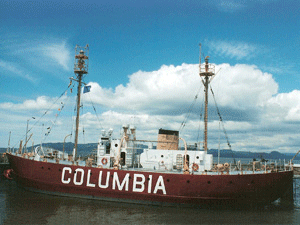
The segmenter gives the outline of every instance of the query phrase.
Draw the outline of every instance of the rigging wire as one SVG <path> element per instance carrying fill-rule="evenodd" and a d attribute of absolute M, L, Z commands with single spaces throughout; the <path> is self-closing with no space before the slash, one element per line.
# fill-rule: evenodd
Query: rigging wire
<path fill-rule="evenodd" d="M 223 130 L 227 143 L 227 144 L 229 148 L 229 150 L 233 150 L 231 149 L 231 145 L 229 141 L 229 140 L 224 124 L 223 120 L 218 107 L 217 104 L 214 93 L 210 85 L 210 89 L 213 97 L 217 112 L 218 115 L 221 123 L 222 125 Z M 236 161 L 233 155 L 233 154 L 232 152 L 232 156 L 234 160 L 234 165 L 236 162 Z"/>
<path fill-rule="evenodd" d="M 198 98 L 198 96 L 201 90 L 201 87 L 200 87 L 196 95 L 195 96 L 193 101 L 189 108 L 188 108 L 186 116 L 180 126 L 179 131 L 182 131 L 186 124 L 190 116 L 193 109 Z"/>
<path fill-rule="evenodd" d="M 47 128 L 47 132 L 46 132 L 43 140 L 41 141 L 44 142 L 46 140 L 52 130 L 52 129 L 56 124 L 56 122 L 62 111 L 64 107 L 64 103 L 62 101 L 61 104 L 62 105 L 61 108 L 58 109 L 59 113 L 55 115 L 55 120 L 50 122 L 52 122 L 52 125 L 51 126 Z"/>
<path fill-rule="evenodd" d="M 200 111 L 199 120 L 200 121 L 202 120 L 203 113 L 204 103 L 204 95 L 203 98 L 202 103 Z M 201 126 L 201 122 L 200 123 L 199 121 L 198 131 L 197 140 L 197 144 L 199 142 L 200 136 Z"/>
<path fill-rule="evenodd" d="M 44 113 L 41 117 L 39 117 L 31 127 L 27 130 L 27 134 L 34 128 L 47 113 L 51 110 L 58 100 L 62 98 L 67 92 L 70 86 L 70 84 L 61 94 L 50 106 Z M 14 147 L 19 144 L 17 143 L 16 143 L 12 146 Z M 21 140 L 25 138 L 26 134 L 21 138 Z"/>
<path fill-rule="evenodd" d="M 90 99 L 90 101 L 92 105 L 94 111 L 96 115 L 97 120 L 102 130 L 103 128 L 103 127 L 101 123 L 97 112 L 93 102 L 89 93 L 88 94 L 88 95 Z"/>
<path fill-rule="evenodd" d="M 76 112 L 76 106 L 77 108 L 76 104 L 75 104 L 72 117 L 71 118 L 71 122 L 72 126 L 71 129 L 71 133 L 72 135 L 74 130 L 75 130 L 74 126 L 75 126 Z M 77 94 L 76 97 L 76 101 L 74 102 L 77 102 Z M 74 88 L 74 85 L 73 86 Z"/>
<path fill-rule="evenodd" d="M 85 134 L 84 123 L 82 123 L 82 126 L 83 130 L 82 131 L 83 135 L 83 139 L 84 145 L 86 143 L 85 140 Z M 80 106 L 81 114 L 82 116 L 84 113 L 83 104 Z"/>

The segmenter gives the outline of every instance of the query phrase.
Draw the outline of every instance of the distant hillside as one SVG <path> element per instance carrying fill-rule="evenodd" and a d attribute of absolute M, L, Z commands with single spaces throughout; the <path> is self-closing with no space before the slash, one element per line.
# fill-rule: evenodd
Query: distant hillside
<path fill-rule="evenodd" d="M 221 150 L 220 153 L 220 157 L 231 158 L 237 158 L 235 159 L 242 158 L 249 158 L 258 160 L 263 159 L 292 159 L 296 153 L 286 153 L 286 154 L 275 151 L 269 152 L 271 153 L 259 152 L 247 152 L 239 151 L 225 150 Z M 209 155 L 210 154 L 213 154 L 214 158 L 218 156 L 218 150 L 216 149 L 210 149 L 212 150 L 208 150 Z M 299 160 L 300 158 L 299 154 L 295 159 Z"/>
<path fill-rule="evenodd" d="M 220 157 L 231 158 L 250 158 L 258 160 L 263 159 L 292 159 L 296 153 L 281 153 L 277 151 L 273 151 L 269 153 L 261 152 L 245 152 L 239 151 L 225 150 L 221 150 L 220 153 Z M 97 143 L 89 143 L 87 144 L 78 144 L 78 154 L 84 156 L 90 154 L 92 150 L 96 150 L 97 148 Z M 44 147 L 48 147 L 62 151 L 63 149 L 63 143 L 47 143 L 43 144 Z M 65 152 L 71 154 L 74 147 L 74 144 L 70 142 L 66 143 L 65 144 Z M 209 154 L 213 154 L 214 158 L 218 156 L 218 150 L 216 149 L 211 149 L 207 151 Z M 7 148 L 0 148 L 0 152 L 5 152 Z M 140 148 L 147 148 L 147 146 L 145 145 L 141 145 Z M 300 153 L 296 158 L 296 160 L 300 160 Z M 31 147 L 28 147 L 28 150 L 31 151 Z M 34 148 L 38 146 L 37 144 Z"/>
<path fill-rule="evenodd" d="M 47 147 L 62 151 L 63 151 L 63 147 L 67 153 L 71 154 L 74 147 L 74 143 L 68 142 L 64 144 L 62 143 L 45 143 L 41 146 L 46 147 Z M 91 151 L 92 150 L 97 148 L 97 143 L 91 143 L 87 144 L 78 144 L 78 153 L 79 151 L 82 155 L 89 154 Z M 0 148 L 0 152 L 5 152 L 7 148 Z M 26 148 L 30 151 L 32 150 L 32 146 Z M 34 145 L 33 148 L 35 148 L 40 145 Z M 16 151 L 19 148 L 15 148 Z"/>

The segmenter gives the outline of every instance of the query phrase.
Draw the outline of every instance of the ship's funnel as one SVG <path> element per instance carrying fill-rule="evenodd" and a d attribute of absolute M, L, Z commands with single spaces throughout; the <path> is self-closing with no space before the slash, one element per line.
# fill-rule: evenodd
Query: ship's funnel
<path fill-rule="evenodd" d="M 179 135 L 179 131 L 170 130 L 160 129 L 159 128 L 158 139 L 157 149 L 164 150 L 178 150 Z"/>

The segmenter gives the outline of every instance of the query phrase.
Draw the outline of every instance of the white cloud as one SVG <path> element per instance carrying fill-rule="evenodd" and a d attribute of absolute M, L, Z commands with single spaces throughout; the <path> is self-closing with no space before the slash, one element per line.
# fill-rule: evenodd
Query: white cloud
<path fill-rule="evenodd" d="M 232 13 L 240 10 L 245 8 L 246 7 L 245 2 L 245 0 L 222 0 L 220 1 L 215 1 L 217 8 L 221 11 L 228 12 Z"/>
<path fill-rule="evenodd" d="M 56 99 L 54 98 L 50 98 L 46 96 L 41 96 L 34 100 L 30 100 L 32 99 L 26 100 L 22 103 L 14 103 L 8 102 L 0 103 L 0 109 L 16 111 L 25 110 L 43 110 L 52 108 L 56 108 L 55 109 L 59 107 L 59 105 L 57 102 L 56 104 L 54 103 Z"/>
<path fill-rule="evenodd" d="M 259 7 L 265 7 L 265 5 L 274 3 L 274 2 L 278 0 L 275 0 L 234 0 L 210 0 L 211 4 L 215 4 L 214 5 L 219 11 L 227 13 L 235 13 L 243 10 L 248 8 Z"/>
<path fill-rule="evenodd" d="M 89 102 L 91 98 L 97 109 L 101 106 L 102 110 L 98 118 L 92 113 L 92 109 L 85 107 L 85 113 L 81 117 L 81 127 L 85 127 L 85 142 L 96 142 L 103 126 L 104 129 L 115 128 L 115 137 L 119 137 L 120 127 L 124 124 L 134 124 L 137 128 L 137 135 L 139 139 L 147 139 L 156 140 L 158 128 L 174 129 L 178 130 L 186 117 L 190 106 L 196 94 L 200 91 L 195 107 L 201 108 L 203 97 L 203 87 L 198 72 L 198 65 L 190 64 L 183 64 L 179 66 L 162 66 L 159 70 L 147 72 L 139 71 L 129 76 L 129 82 L 125 85 L 120 85 L 112 89 L 103 88 L 97 82 L 91 82 L 91 92 L 83 94 L 83 103 Z M 225 126 L 234 150 L 286 150 L 293 151 L 299 143 L 299 133 L 297 125 L 300 121 L 300 90 L 295 90 L 289 93 L 278 93 L 278 85 L 274 80 L 271 74 L 262 72 L 259 68 L 253 65 L 240 64 L 232 66 L 228 64 L 216 65 L 216 70 L 222 69 L 211 82 L 220 110 L 225 122 Z M 0 104 L 0 109 L 17 113 L 22 112 L 26 109 L 38 110 L 40 108 L 48 108 L 53 99 L 42 96 L 34 100 L 27 100 L 20 104 L 6 103 Z M 199 124 L 199 112 L 192 112 L 181 134 L 188 142 L 196 141 L 198 135 L 202 141 L 203 134 L 198 132 Z M 218 116 L 209 116 L 209 135 L 210 148 L 217 147 L 220 134 Z M 61 138 L 70 132 L 66 130 L 66 120 L 61 118 L 63 125 L 57 130 L 56 138 Z M 213 111 L 214 105 L 213 100 L 209 98 L 210 104 L 210 111 Z"/>
<path fill-rule="evenodd" d="M 113 108 L 122 108 L 128 110 L 141 110 L 150 111 L 159 109 L 160 110 L 167 110 L 174 109 L 174 104 L 191 100 L 201 85 L 200 78 L 196 76 L 198 70 L 196 65 L 183 64 L 180 66 L 162 66 L 158 71 L 148 72 L 139 71 L 133 74 L 129 78 L 129 82 L 126 86 L 120 85 L 113 90 L 103 88 L 96 83 L 89 83 L 92 86 L 90 95 L 94 102 Z"/>
<path fill-rule="evenodd" d="M 162 66 L 158 71 L 146 72 L 140 71 L 129 76 L 129 82 L 126 86 L 120 85 L 114 89 L 107 89 L 103 88 L 97 83 L 89 83 L 92 87 L 89 95 L 94 102 L 112 108 L 117 108 L 125 110 L 138 110 L 146 112 L 158 112 L 179 110 L 179 107 L 188 107 L 199 90 L 203 90 L 201 80 L 198 74 L 198 65 L 187 64 L 183 64 L 179 66 Z M 218 101 L 221 106 L 228 107 L 235 109 L 245 109 L 254 108 L 262 105 L 273 95 L 277 93 L 278 87 L 277 83 L 273 80 L 272 75 L 261 71 L 256 66 L 246 65 L 239 65 L 231 66 L 228 64 L 222 64 L 215 67 L 219 72 L 211 83 Z M 86 95 L 87 101 L 89 99 Z"/>
<path fill-rule="evenodd" d="M 27 73 L 22 69 L 18 68 L 20 67 L 14 63 L 8 62 L 0 59 L 0 66 L 4 71 L 8 71 L 14 74 L 14 75 L 30 81 L 35 83 L 36 79 Z M 7 74 L 5 73 L 7 72 L 3 72 L 3 75 Z"/>
<path fill-rule="evenodd" d="M 237 109 L 247 109 L 256 108 L 265 104 L 273 95 L 277 94 L 278 90 L 278 84 L 274 80 L 271 74 L 263 72 L 253 65 L 238 64 L 234 66 L 230 66 L 229 64 L 221 64 L 216 67 L 216 70 L 220 70 L 216 77 L 211 84 L 218 99 L 220 105 L 229 107 Z"/>
<path fill-rule="evenodd" d="M 268 100 L 265 105 L 266 111 L 266 118 L 273 121 L 289 121 L 300 122 L 300 92 L 299 90 L 295 90 L 289 93 L 281 93 L 269 99 Z"/>
<path fill-rule="evenodd" d="M 39 51 L 43 57 L 48 58 L 52 60 L 56 63 L 63 67 L 63 69 L 68 70 L 66 71 L 70 70 L 71 55 L 69 50 L 66 45 L 66 43 L 64 40 L 62 43 L 58 44 L 56 43 L 42 44 L 36 49 L 33 50 L 35 51 Z"/>
<path fill-rule="evenodd" d="M 224 57 L 228 57 L 232 59 L 238 59 L 236 60 L 245 59 L 249 59 L 254 57 L 259 53 L 260 53 L 262 48 L 259 48 L 258 46 L 251 44 L 243 42 L 231 41 L 225 41 L 218 40 L 214 41 L 207 41 L 207 43 L 206 43 L 212 53 L 213 51 L 215 55 L 223 56 Z"/>
<path fill-rule="evenodd" d="M 245 141 L 246 136 L 248 137 L 247 141 L 252 151 L 256 145 L 260 145 L 267 149 L 274 149 L 273 145 L 277 140 L 281 133 L 272 134 L 274 129 L 278 129 L 285 121 L 289 120 L 300 121 L 299 114 L 299 91 L 295 91 L 287 94 L 278 94 L 278 85 L 274 80 L 271 74 L 263 72 L 253 65 L 240 64 L 233 66 L 226 64 L 216 65 L 216 70 L 222 69 L 213 80 L 211 84 L 215 94 L 217 102 L 222 112 L 231 114 L 230 120 L 225 122 L 225 128 L 230 132 L 233 137 L 231 141 L 241 148 L 246 149 L 241 143 Z M 113 89 L 107 89 L 103 88 L 97 83 L 89 83 L 92 85 L 90 96 L 94 102 L 116 110 L 104 113 L 101 117 L 105 117 L 103 127 L 112 124 L 121 124 L 134 120 L 141 133 L 146 130 L 151 131 L 154 139 L 158 128 L 179 129 L 181 123 L 184 119 L 192 100 L 202 84 L 198 75 L 198 65 L 193 65 L 183 64 L 179 66 L 162 66 L 159 70 L 150 72 L 139 71 L 133 74 L 129 77 L 129 81 L 125 86 L 120 85 Z M 194 139 L 199 125 L 196 114 L 189 118 L 183 133 L 187 138 Z M 219 122 L 217 120 L 209 122 L 209 127 L 212 134 L 212 139 L 217 138 L 215 134 L 219 128 Z M 203 99 L 202 88 L 198 99 Z M 211 108 L 214 100 L 210 99 Z M 279 118 L 274 126 L 275 118 Z M 272 119 L 266 119 L 270 114 Z M 278 143 L 279 147 L 281 148 L 282 143 Z M 265 133 L 258 132 L 263 129 Z M 198 100 L 197 104 L 201 104 Z"/>
<path fill-rule="evenodd" d="M 64 40 L 48 37 L 46 42 L 42 37 L 29 40 L 17 36 L 12 40 L 15 40 L 7 45 L 0 45 L 1 50 L 7 55 L 14 58 L 14 63 L 12 63 L 7 60 L 6 61 L 0 60 L 0 66 L 4 68 L 5 70 L 29 80 L 34 81 L 37 79 L 33 74 L 39 74 L 39 77 L 46 73 L 50 73 L 56 75 L 58 71 L 62 72 L 62 69 L 69 72 L 71 69 L 72 64 L 72 60 L 71 53 L 66 41 Z M 23 68 L 30 68 L 30 73 L 25 71 L 27 70 Z"/>

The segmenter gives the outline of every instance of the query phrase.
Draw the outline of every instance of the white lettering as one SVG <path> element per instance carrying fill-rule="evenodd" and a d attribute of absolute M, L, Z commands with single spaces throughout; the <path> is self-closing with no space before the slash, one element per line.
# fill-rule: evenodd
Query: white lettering
<path fill-rule="evenodd" d="M 126 174 L 121 184 L 120 183 L 119 178 L 117 172 L 114 172 L 113 179 L 112 189 L 115 190 L 115 189 L 117 183 L 118 189 L 118 190 L 122 190 L 125 185 L 125 191 L 128 191 L 129 177 L 129 173 Z"/>
<path fill-rule="evenodd" d="M 95 187 L 95 184 L 90 183 L 91 170 L 89 168 L 87 178 L 87 186 L 90 187 Z"/>
<path fill-rule="evenodd" d="M 102 172 L 104 171 L 100 171 L 99 174 L 98 186 L 101 188 L 108 188 L 109 184 L 110 172 L 107 172 L 106 181 L 105 185 L 100 184 L 102 183 Z"/>
<path fill-rule="evenodd" d="M 160 175 L 158 179 L 153 193 L 156 194 L 158 190 L 162 190 L 162 191 L 165 196 L 166 192 L 164 182 L 162 175 L 161 177 Z"/>
<path fill-rule="evenodd" d="M 151 193 L 152 183 L 152 175 L 149 175 L 148 182 L 148 193 Z"/>
<path fill-rule="evenodd" d="M 110 184 L 111 186 L 112 190 L 127 191 L 129 190 L 129 186 L 131 183 L 129 182 L 130 174 L 128 173 L 124 176 L 123 180 L 120 181 L 119 177 L 118 172 L 114 172 L 112 178 L 112 182 L 110 183 L 110 171 L 106 171 L 106 180 L 104 177 L 102 169 L 99 173 L 98 184 L 99 188 L 104 188 L 102 189 L 110 188 Z M 144 174 L 133 174 L 132 192 L 141 192 L 145 191 L 145 187 L 146 177 Z M 84 177 L 85 171 L 81 168 L 77 168 L 74 172 L 73 183 L 78 186 L 83 185 L 84 181 Z M 70 184 L 72 177 L 72 169 L 69 167 L 64 167 L 62 170 L 61 182 L 64 184 Z M 160 190 L 166 196 L 166 188 L 164 182 L 163 176 L 159 176 L 154 187 L 153 194 L 157 194 Z M 96 184 L 92 183 L 91 178 L 92 174 L 91 169 L 88 169 L 87 174 L 86 187 L 96 187 Z M 148 185 L 147 191 L 149 194 L 152 193 L 153 175 L 149 175 L 147 179 L 148 181 L 147 185 Z"/>
<path fill-rule="evenodd" d="M 62 183 L 67 184 L 69 184 L 71 180 L 71 178 L 68 178 L 66 181 L 65 179 L 65 175 L 66 169 L 69 173 L 70 175 L 72 173 L 72 169 L 68 167 L 64 167 L 62 171 L 62 175 L 61 179 Z"/>
<path fill-rule="evenodd" d="M 133 187 L 132 191 L 135 192 L 143 192 L 145 187 L 144 182 L 145 184 L 145 176 L 142 174 L 134 174 Z M 137 181 L 137 178 L 141 178 L 141 181 Z M 139 185 L 140 187 L 138 188 L 137 186 Z"/>
<path fill-rule="evenodd" d="M 75 171 L 74 177 L 73 181 L 75 185 L 82 185 L 84 180 L 83 177 L 84 179 L 84 170 L 80 168 L 77 168 Z M 81 175 L 79 182 L 78 180 L 77 182 L 77 175 L 80 171 Z"/>

